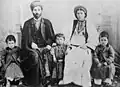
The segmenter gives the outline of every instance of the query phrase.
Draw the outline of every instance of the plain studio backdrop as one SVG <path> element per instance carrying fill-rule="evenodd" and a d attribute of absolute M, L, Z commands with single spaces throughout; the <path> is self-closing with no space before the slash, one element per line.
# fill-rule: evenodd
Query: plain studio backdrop
<path fill-rule="evenodd" d="M 120 10 L 119 5 L 120 7 L 120 1 L 118 0 L 40 0 L 42 5 L 43 5 L 43 16 L 51 21 L 54 29 L 56 33 L 61 32 L 63 32 L 68 39 L 69 37 L 70 31 L 72 27 L 72 23 L 75 18 L 74 15 L 74 7 L 78 5 L 82 5 L 87 8 L 88 12 L 88 20 L 89 20 L 93 23 L 97 30 L 98 26 L 101 26 L 98 28 L 105 30 L 107 30 L 110 34 L 110 38 L 111 38 L 110 42 L 114 47 L 116 49 L 119 51 L 120 51 L 120 34 L 119 36 L 120 28 L 120 21 L 119 23 L 120 17 Z M 0 42 L 0 47 L 4 46 L 2 44 L 4 43 L 4 39 L 8 33 L 12 33 L 16 34 L 16 38 L 17 36 L 16 32 L 20 32 L 20 25 L 24 26 L 23 25 L 26 20 L 32 17 L 32 14 L 30 8 L 30 3 L 35 0 L 0 0 Z"/>

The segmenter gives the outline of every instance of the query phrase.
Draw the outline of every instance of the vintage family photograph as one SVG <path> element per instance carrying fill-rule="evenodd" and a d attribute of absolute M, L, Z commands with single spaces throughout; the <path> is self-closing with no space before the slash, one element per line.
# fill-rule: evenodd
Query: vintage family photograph
<path fill-rule="evenodd" d="M 0 87 L 120 87 L 120 0 L 0 0 Z"/>

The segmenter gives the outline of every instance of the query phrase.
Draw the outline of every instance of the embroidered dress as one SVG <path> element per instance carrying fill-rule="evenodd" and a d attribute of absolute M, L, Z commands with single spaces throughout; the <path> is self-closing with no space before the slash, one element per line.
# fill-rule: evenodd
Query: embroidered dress
<path fill-rule="evenodd" d="M 87 49 L 80 48 L 79 46 L 83 46 L 86 42 L 86 40 L 85 36 L 88 36 L 86 35 L 85 34 L 85 27 L 86 23 L 85 21 L 80 24 L 78 21 L 75 27 L 75 30 L 73 31 L 73 35 L 71 39 L 71 44 L 75 45 L 73 46 L 71 51 L 68 54 L 65 59 L 65 64 L 64 75 L 64 79 L 63 77 L 64 84 L 71 83 L 69 82 L 74 82 L 76 84 L 84 86 L 82 87 L 87 87 L 91 86 L 90 70 L 92 64 L 92 60 L 91 53 L 90 49 L 87 48 Z M 74 22 L 73 29 L 75 24 L 76 19 Z"/>

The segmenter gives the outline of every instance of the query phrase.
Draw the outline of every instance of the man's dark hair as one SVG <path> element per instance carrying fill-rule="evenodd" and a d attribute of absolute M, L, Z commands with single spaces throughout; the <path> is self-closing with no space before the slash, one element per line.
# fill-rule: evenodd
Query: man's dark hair
<path fill-rule="evenodd" d="M 9 41 L 14 41 L 16 44 L 16 40 L 14 36 L 15 35 L 8 35 L 6 38 L 5 42 L 7 43 Z"/>
<path fill-rule="evenodd" d="M 62 37 L 65 41 L 65 37 L 64 34 L 60 33 L 59 33 L 55 35 L 55 41 L 57 37 Z"/>

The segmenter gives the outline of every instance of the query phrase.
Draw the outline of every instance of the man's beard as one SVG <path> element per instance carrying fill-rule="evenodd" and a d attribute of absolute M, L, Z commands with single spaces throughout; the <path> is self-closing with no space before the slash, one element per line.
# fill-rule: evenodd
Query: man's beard
<path fill-rule="evenodd" d="M 37 14 L 39 13 L 34 14 L 33 12 L 33 16 L 37 19 L 40 17 L 41 17 L 42 14 Z"/>

